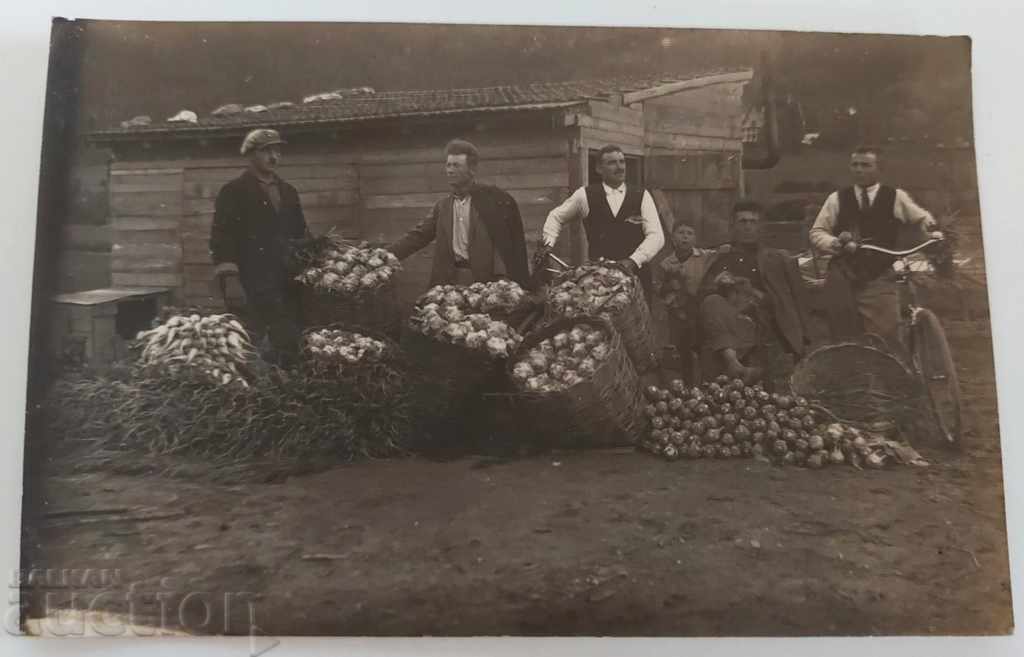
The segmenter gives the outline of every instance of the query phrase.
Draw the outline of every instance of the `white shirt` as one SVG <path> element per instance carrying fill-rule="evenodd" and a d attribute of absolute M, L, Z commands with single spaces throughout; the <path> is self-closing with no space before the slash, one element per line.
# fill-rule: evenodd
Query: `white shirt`
<path fill-rule="evenodd" d="M 453 209 L 452 242 L 453 252 L 458 259 L 469 261 L 469 245 L 471 206 L 471 196 L 467 193 L 463 198 L 453 197 Z"/>
<path fill-rule="evenodd" d="M 841 247 L 836 233 L 839 211 L 839 192 L 833 192 L 826 200 L 809 233 L 811 244 L 818 252 L 837 254 Z M 894 215 L 899 222 L 910 225 L 920 225 L 927 230 L 934 227 L 935 221 L 930 213 L 916 204 L 905 191 L 897 188 L 894 206 Z M 873 205 L 880 187 L 878 182 L 866 188 L 855 185 L 854 190 L 858 205 L 862 205 L 862 195 L 865 190 L 870 201 Z"/>
<path fill-rule="evenodd" d="M 664 235 L 656 206 L 650 194 L 645 189 L 641 203 L 641 214 L 644 239 L 629 257 L 640 267 L 655 257 L 665 244 Z M 555 244 L 563 226 L 568 223 L 580 220 L 588 216 L 590 210 L 586 193 L 586 187 L 580 187 L 563 203 L 550 211 L 543 226 L 542 237 L 544 244 L 549 247 Z M 614 216 L 620 210 L 626 194 L 627 187 L 625 183 L 617 188 L 612 188 L 602 182 L 608 204 Z"/>

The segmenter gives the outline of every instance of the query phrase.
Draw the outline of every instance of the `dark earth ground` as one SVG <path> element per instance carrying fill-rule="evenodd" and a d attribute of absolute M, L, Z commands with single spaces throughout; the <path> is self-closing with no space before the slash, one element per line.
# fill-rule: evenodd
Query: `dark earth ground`
<path fill-rule="evenodd" d="M 113 581 L 91 581 L 78 588 L 76 605 L 127 611 L 125 593 L 136 584 L 135 614 L 154 613 L 153 592 L 167 593 L 167 625 L 182 624 L 193 632 L 224 632 L 243 635 L 250 630 L 248 610 L 237 595 L 225 615 L 222 593 L 248 593 L 260 631 L 272 635 L 814 635 L 1007 633 L 1013 629 L 991 341 L 987 321 L 948 324 L 966 402 L 967 448 L 962 454 L 918 444 L 930 468 L 896 467 L 882 471 L 782 469 L 753 460 L 666 462 L 629 450 L 549 454 L 515 459 L 467 458 L 444 462 L 413 459 L 362 463 L 303 473 L 259 464 L 230 471 L 192 462 L 69 452 L 50 462 L 26 492 L 41 496 L 40 511 L 26 508 L 25 568 L 70 569 L 72 580 L 88 569 L 118 569 Z M 47 591 L 52 604 L 69 603 L 69 587 L 28 587 L 29 616 L 41 616 Z M 202 601 L 207 601 L 213 619 L 204 626 Z"/>

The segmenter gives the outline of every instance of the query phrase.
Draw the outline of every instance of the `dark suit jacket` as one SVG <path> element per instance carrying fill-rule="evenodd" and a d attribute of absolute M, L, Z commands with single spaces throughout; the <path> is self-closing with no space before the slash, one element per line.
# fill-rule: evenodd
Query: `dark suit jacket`
<path fill-rule="evenodd" d="M 765 290 L 769 297 L 776 324 L 789 350 L 798 355 L 802 354 L 805 348 L 804 341 L 808 334 L 809 321 L 806 312 L 805 292 L 802 279 L 795 259 L 785 251 L 767 247 L 761 247 L 758 252 L 758 265 Z M 704 278 L 700 297 L 714 292 L 714 276 L 709 275 Z M 713 261 L 708 269 L 716 268 Z"/>
<path fill-rule="evenodd" d="M 469 264 L 476 281 L 485 282 L 493 280 L 501 274 L 524 286 L 528 285 L 529 271 L 523 225 L 517 204 L 510 195 L 494 186 L 477 184 L 470 190 L 472 219 L 469 252 Z M 435 247 L 430 286 L 452 282 L 455 278 L 455 263 L 452 245 L 453 197 L 449 195 L 435 204 L 427 218 L 421 222 L 388 248 L 401 260 L 434 242 Z"/>
<path fill-rule="evenodd" d="M 255 176 L 247 170 L 237 178 L 225 184 L 217 196 L 209 246 L 214 265 L 230 261 L 238 266 L 240 280 L 248 296 L 271 292 L 281 292 L 289 282 L 287 263 L 290 253 L 290 240 L 308 237 L 308 231 L 298 194 L 293 186 L 279 179 L 280 209 L 276 210 Z"/>

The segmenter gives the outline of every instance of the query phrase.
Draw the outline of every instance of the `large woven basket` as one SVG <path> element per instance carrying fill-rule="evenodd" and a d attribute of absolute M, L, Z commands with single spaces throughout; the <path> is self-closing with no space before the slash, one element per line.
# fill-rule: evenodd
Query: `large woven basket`
<path fill-rule="evenodd" d="M 401 347 L 411 363 L 432 381 L 439 398 L 456 401 L 473 397 L 486 390 L 504 364 L 503 360 L 495 359 L 482 351 L 440 341 L 426 336 L 406 325 L 401 334 Z"/>
<path fill-rule="evenodd" d="M 598 312 L 597 314 L 610 320 L 619 334 L 636 371 L 642 374 L 656 366 L 658 362 L 658 348 L 656 344 L 650 310 L 646 301 L 639 279 L 634 277 L 629 304 L 615 312 Z M 565 317 L 553 310 L 553 305 L 548 303 L 544 323 L 551 324 Z M 555 278 L 552 287 L 567 280 L 579 277 L 575 270 L 570 270 Z M 610 263 L 603 263 L 607 266 L 615 266 Z"/>
<path fill-rule="evenodd" d="M 805 397 L 831 414 L 835 419 L 856 426 L 869 426 L 880 423 L 906 424 L 919 410 L 922 397 L 918 380 L 903 363 L 885 350 L 860 342 L 844 342 L 820 347 L 809 354 L 797 364 L 791 376 L 791 387 L 795 394 Z"/>
<path fill-rule="evenodd" d="M 569 330 L 578 323 L 588 323 L 602 328 L 610 336 L 610 353 L 597 369 L 593 376 L 565 390 L 552 392 L 514 392 L 503 395 L 510 417 L 516 417 L 518 434 L 529 442 L 554 447 L 582 448 L 627 445 L 633 444 L 646 430 L 646 421 L 638 376 L 621 337 L 610 320 L 596 316 L 582 316 L 556 320 L 536 330 L 528 336 L 515 356 L 509 360 L 508 369 L 543 340 L 561 331 Z"/>
<path fill-rule="evenodd" d="M 307 369 L 316 369 L 311 362 L 311 355 L 307 350 L 305 338 L 313 332 L 324 329 L 331 330 L 340 330 L 361 335 L 383 342 L 385 346 L 384 354 L 379 360 L 372 363 L 348 365 L 344 369 L 351 370 L 371 369 L 379 363 L 405 368 L 409 365 L 400 345 L 388 335 L 373 328 L 364 326 L 351 322 L 336 322 L 336 323 L 306 328 L 302 334 L 303 338 L 300 351 L 302 357 L 301 362 L 302 366 Z"/>
<path fill-rule="evenodd" d="M 302 286 L 302 310 L 304 325 L 308 327 L 320 327 L 337 324 L 359 325 L 373 332 L 382 333 L 397 341 L 401 333 L 401 311 L 395 283 L 391 281 L 378 288 L 373 294 L 345 295 L 308 286 Z"/>

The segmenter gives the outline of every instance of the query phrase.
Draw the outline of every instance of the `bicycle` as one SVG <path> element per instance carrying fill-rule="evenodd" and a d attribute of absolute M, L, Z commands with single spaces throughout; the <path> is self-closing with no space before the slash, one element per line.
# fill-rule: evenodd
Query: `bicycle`
<path fill-rule="evenodd" d="M 868 424 L 890 413 L 898 414 L 918 407 L 916 395 L 904 393 L 915 381 L 928 403 L 942 442 L 951 447 L 962 447 L 962 401 L 958 378 L 945 331 L 935 313 L 919 304 L 916 286 L 909 257 L 944 241 L 941 234 L 937 233 L 923 243 L 907 250 L 893 250 L 870 244 L 859 244 L 857 249 L 876 252 L 897 258 L 894 268 L 901 299 L 901 342 L 909 355 L 909 363 L 892 352 L 879 337 L 868 333 L 863 342 L 825 345 L 808 355 L 797 367 L 791 380 L 794 391 L 804 396 L 818 398 L 827 409 L 831 404 L 835 419 L 854 424 Z"/>

